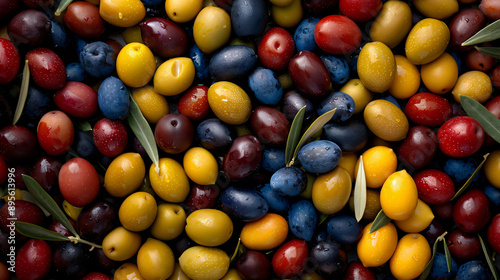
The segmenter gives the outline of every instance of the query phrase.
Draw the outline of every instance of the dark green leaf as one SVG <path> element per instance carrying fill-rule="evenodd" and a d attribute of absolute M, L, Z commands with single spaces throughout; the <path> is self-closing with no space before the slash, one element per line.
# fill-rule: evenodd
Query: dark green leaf
<path fill-rule="evenodd" d="M 478 121 L 485 131 L 489 135 L 496 141 L 500 144 L 500 119 L 487 110 L 482 104 L 472 98 L 466 96 L 460 95 L 460 101 L 463 108 L 468 115 L 477 121 Z"/>
<path fill-rule="evenodd" d="M 436 240 L 433 245 L 432 254 L 432 256 L 430 260 L 424 269 L 422 273 L 419 278 L 419 280 L 423 280 L 427 279 L 427 278 L 430 273 L 432 269 L 433 263 L 437 249 L 437 245 L 439 241 L 440 240 Z"/>
<path fill-rule="evenodd" d="M 81 122 L 76 122 L 76 128 L 81 131 L 85 132 L 88 131 L 92 131 L 92 128 L 89 122 L 87 121 L 79 121 Z"/>
<path fill-rule="evenodd" d="M 329 121 L 330 121 L 334 114 L 335 114 L 336 108 L 323 114 L 316 119 L 309 127 L 304 133 L 297 145 L 294 152 L 291 162 L 293 163 L 300 149 L 309 139 L 312 136 L 322 129 L 325 124 Z"/>
<path fill-rule="evenodd" d="M 26 100 L 28 94 L 30 77 L 30 73 L 28 65 L 28 60 L 26 60 L 24 65 L 23 74 L 20 91 L 18 101 L 13 119 L 13 120 L 12 124 L 15 125 L 21 116 L 23 111 Z"/>
<path fill-rule="evenodd" d="M 60 16 L 72 2 L 74 0 L 61 0 L 55 12 L 55 16 Z"/>
<path fill-rule="evenodd" d="M 38 203 L 53 216 L 53 218 L 60 222 L 67 229 L 76 236 L 78 236 L 76 231 L 63 212 L 52 198 L 39 184 L 36 180 L 31 177 L 27 175 L 23 174 L 22 176 L 28 190 Z"/>
<path fill-rule="evenodd" d="M 372 233 L 376 231 L 382 227 L 386 225 L 390 222 L 391 222 L 391 219 L 388 217 L 386 215 L 383 211 L 381 209 L 375 218 L 371 226 L 370 227 L 369 233 Z"/>
<path fill-rule="evenodd" d="M 318 225 L 320 225 L 326 221 L 326 219 L 330 217 L 330 215 L 322 213 L 321 213 L 318 220 Z"/>
<path fill-rule="evenodd" d="M 154 136 L 154 135 L 149 124 L 143 115 L 134 99 L 130 95 L 130 112 L 127 118 L 129 124 L 133 132 L 147 153 L 154 164 L 155 164 L 157 173 L 159 174 L 159 157 L 158 150 Z"/>
<path fill-rule="evenodd" d="M 452 257 L 447 244 L 446 241 L 446 240 L 443 236 L 443 244 L 446 260 L 447 265 L 448 273 L 451 271 L 452 267 Z"/>
<path fill-rule="evenodd" d="M 483 160 L 475 170 L 468 180 L 467 180 L 464 184 L 456 193 L 452 198 L 451 200 L 453 200 L 457 198 L 470 186 L 473 181 L 484 164 L 489 154 L 487 154 L 485 155 Z"/>
<path fill-rule="evenodd" d="M 299 140 L 303 122 L 305 111 L 306 106 L 303 106 L 297 113 L 294 118 L 290 127 L 290 128 L 286 144 L 285 153 L 285 162 L 288 167 L 293 157 L 293 153 L 297 145 Z"/>
<path fill-rule="evenodd" d="M 49 241 L 69 241 L 68 237 L 62 235 L 58 233 L 34 224 L 24 222 L 16 221 L 15 223 L 15 227 L 18 232 L 28 237 L 36 239 L 41 239 Z"/>
<path fill-rule="evenodd" d="M 464 42 L 463 41 L 462 46 L 473 45 L 479 44 L 480 43 L 489 42 L 497 39 L 500 38 L 500 20 L 498 20 L 488 25 L 469 38 Z"/>
<path fill-rule="evenodd" d="M 361 155 L 359 159 L 358 172 L 356 178 L 354 193 L 353 197 L 354 199 L 354 204 L 355 216 L 358 222 L 362 219 L 365 210 L 366 204 L 366 198 L 367 194 L 366 189 L 366 180 L 363 160 Z"/>
<path fill-rule="evenodd" d="M 489 56 L 490 56 L 494 58 L 500 59 L 500 47 L 481 47 L 475 46 L 476 49 L 480 52 Z"/>
<path fill-rule="evenodd" d="M 486 244 L 482 238 L 480 234 L 478 234 L 478 236 L 484 255 L 490 269 L 495 280 L 499 280 L 499 277 L 498 272 L 492 259 L 489 249 Z"/>

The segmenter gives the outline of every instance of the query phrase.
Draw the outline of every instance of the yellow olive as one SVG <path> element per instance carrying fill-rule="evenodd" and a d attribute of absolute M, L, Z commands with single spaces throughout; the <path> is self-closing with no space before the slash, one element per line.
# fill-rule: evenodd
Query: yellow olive
<path fill-rule="evenodd" d="M 229 41 L 231 33 L 231 22 L 230 17 L 226 11 L 219 7 L 207 6 L 198 13 L 193 24 L 193 36 L 196 44 L 200 49 L 203 52 L 208 54 L 223 46 Z"/>
<path fill-rule="evenodd" d="M 183 163 L 184 169 L 187 175 L 191 180 L 197 184 L 202 185 L 208 185 L 215 184 L 218 176 L 218 165 L 216 160 L 214 156 L 207 150 L 203 148 L 199 147 L 193 147 L 188 150 L 185 154 L 183 159 Z"/>
<path fill-rule="evenodd" d="M 420 73 L 423 82 L 429 91 L 438 94 L 444 94 L 450 91 L 455 85 L 457 81 L 458 77 L 458 66 L 454 58 L 453 58 L 449 53 L 445 52 L 435 60 L 429 63 L 422 65 Z"/>
<path fill-rule="evenodd" d="M 237 268 L 231 268 L 225 275 L 221 280 L 243 280 L 243 279 L 240 275 L 236 269 Z"/>
<path fill-rule="evenodd" d="M 389 176 L 396 171 L 398 162 L 397 161 L 397 156 L 393 149 L 388 147 L 384 146 L 377 145 L 372 147 L 362 153 L 364 172 L 365 170 L 366 185 L 370 188 L 380 188 L 384 183 Z M 359 162 L 359 158 L 354 167 L 354 178 L 358 178 L 357 177 Z"/>
<path fill-rule="evenodd" d="M 109 194 L 116 197 L 124 197 L 130 194 L 141 186 L 145 175 L 145 167 L 144 162 L 140 154 L 131 152 L 122 154 L 115 158 L 108 167 L 105 173 L 104 180 L 104 186 Z"/>
<path fill-rule="evenodd" d="M 241 230 L 240 237 L 242 244 L 247 248 L 253 250 L 270 250 L 279 246 L 284 242 L 288 234 L 288 224 L 286 220 L 283 216 L 273 213 L 268 213 L 262 218 L 252 222 L 246 223 Z"/>
<path fill-rule="evenodd" d="M 395 47 L 403 41 L 409 32 L 412 26 L 412 14 L 410 6 L 403 1 L 389 0 L 383 4 L 381 11 L 379 12 L 369 30 L 369 34 L 372 41 L 379 41 L 391 48 Z"/>
<path fill-rule="evenodd" d="M 389 101 L 381 99 L 371 101 L 365 108 L 364 113 L 364 119 L 366 124 L 370 131 L 380 138 L 387 141 L 399 141 L 405 138 L 409 129 L 409 123 L 407 118 L 403 111 L 394 104 Z"/>
<path fill-rule="evenodd" d="M 172 274 L 167 280 L 191 280 L 182 270 L 179 264 L 180 263 L 175 263 L 175 265 L 174 270 Z"/>
<path fill-rule="evenodd" d="M 144 279 L 140 273 L 136 264 L 131 262 L 126 262 L 116 269 L 113 278 L 115 280 L 144 280 Z"/>
<path fill-rule="evenodd" d="M 184 227 L 186 223 L 186 214 L 184 210 L 180 205 L 176 204 L 165 203 L 158 206 L 158 212 L 155 220 L 153 224 L 150 229 L 152 235 L 156 238 L 162 240 L 171 240 L 177 237 L 184 231 Z"/>
<path fill-rule="evenodd" d="M 413 27 L 407 37 L 405 45 L 405 50 L 406 56 L 413 64 L 420 65 L 429 63 L 438 58 L 447 48 L 450 38 L 450 31 L 447 25 L 442 21 L 431 18 L 426 18 L 421 20 L 416 24 Z"/>
<path fill-rule="evenodd" d="M 134 43 L 130 43 L 124 46 L 120 51 L 116 59 L 116 68 L 119 79 L 126 85 L 132 87 L 141 87 L 147 84 L 152 78 L 156 69 L 156 64 L 153 53 L 147 46 L 141 43 L 136 42 Z M 136 73 L 142 73 L 139 75 Z"/>
<path fill-rule="evenodd" d="M 75 221 L 77 220 L 83 208 L 74 206 L 67 201 L 65 199 L 62 204 L 63 208 L 63 209 L 68 217 L 69 217 Z"/>
<path fill-rule="evenodd" d="M 137 265 L 140 273 L 145 280 L 159 280 L 166 279 L 171 276 L 174 270 L 175 262 L 175 257 L 170 247 L 162 241 L 152 238 L 148 238 L 144 244 L 140 248 L 137 254 Z"/>
<path fill-rule="evenodd" d="M 121 33 L 123 39 L 127 44 L 134 43 L 139 43 L 143 44 L 144 43 L 142 39 L 140 26 L 139 25 L 136 25 L 128 27 Z"/>
<path fill-rule="evenodd" d="M 233 224 L 231 219 L 225 212 L 215 209 L 210 209 L 200 209 L 193 212 L 187 217 L 186 222 L 185 230 L 188 236 L 195 242 L 204 246 L 218 246 L 229 240 L 233 232 Z"/>
<path fill-rule="evenodd" d="M 455 100 L 460 103 L 460 95 L 468 96 L 481 103 L 482 103 L 489 99 L 493 91 L 492 84 L 490 77 L 485 73 L 481 71 L 473 70 L 474 71 L 469 71 L 459 76 L 457 81 L 452 91 Z"/>
<path fill-rule="evenodd" d="M 175 22 L 182 23 L 187 22 L 195 18 L 200 11 L 203 7 L 203 0 L 165 0 L 165 9 L 168 16 L 171 20 Z"/>
<path fill-rule="evenodd" d="M 396 62 L 393 54 L 390 48 L 382 42 L 371 42 L 364 45 L 359 54 L 357 65 L 358 74 L 361 81 L 366 88 L 371 91 L 381 93 L 389 89 L 397 73 Z"/>
<path fill-rule="evenodd" d="M 343 152 L 341 157 L 337 165 L 342 167 L 348 171 L 353 182 L 355 180 L 354 173 L 355 168 L 358 158 L 358 156 L 353 152 Z"/>
<path fill-rule="evenodd" d="M 188 277 L 194 280 L 217 280 L 222 278 L 226 274 L 229 269 L 230 262 L 230 258 L 225 252 L 218 248 L 205 247 L 201 246 L 194 246 L 185 250 L 179 258 L 179 263 L 182 270 Z"/>
<path fill-rule="evenodd" d="M 395 172 L 388 177 L 381 189 L 380 196 L 380 201 L 382 209 L 387 216 L 393 220 L 400 221 L 408 219 L 413 215 L 418 203 L 418 193 L 416 185 L 412 177 L 403 168 L 403 170 Z"/>
<path fill-rule="evenodd" d="M 133 26 L 137 24 L 143 20 L 146 14 L 145 8 L 143 4 L 140 0 L 101 0 L 99 7 L 99 13 L 102 18 L 109 23 L 116 26 L 121 27 L 128 27 Z"/>
<path fill-rule="evenodd" d="M 208 94 L 208 101 L 211 109 L 219 119 L 229 124 L 237 125 L 245 123 L 248 119 L 250 117 L 252 106 L 250 99 L 246 92 L 241 87 L 231 82 L 223 81 L 221 82 L 216 82 L 209 87 Z"/>
<path fill-rule="evenodd" d="M 417 207 L 415 209 L 414 213 L 407 219 L 400 221 L 394 221 L 395 225 L 400 229 L 405 232 L 410 233 L 417 233 L 422 231 L 429 226 L 433 219 L 434 219 L 434 215 L 430 207 L 422 200 L 418 199 Z"/>
<path fill-rule="evenodd" d="M 348 202 L 351 193 L 352 183 L 351 177 L 348 171 L 341 167 L 338 166 L 331 171 L 318 176 L 314 182 L 312 192 L 312 201 L 316 209 L 322 213 L 330 215 L 339 212 Z"/>
<path fill-rule="evenodd" d="M 459 5 L 457 0 L 441 0 L 437 1 L 431 0 L 413 0 L 413 3 L 417 10 L 427 17 L 438 19 L 444 19 L 448 18 L 457 13 L 459 9 Z"/>
<path fill-rule="evenodd" d="M 293 0 L 290 4 L 286 6 L 280 5 L 272 5 L 271 12 L 274 21 L 280 26 L 286 28 L 290 28 L 295 26 L 299 24 L 302 19 L 303 15 L 303 8 L 300 0 Z"/>
<path fill-rule="evenodd" d="M 156 71 L 153 79 L 155 92 L 167 96 L 172 96 L 177 95 L 188 89 L 194 81 L 195 73 L 195 68 L 191 59 L 186 57 L 176 57 L 178 58 L 173 58 L 166 61 L 161 64 Z"/>
<path fill-rule="evenodd" d="M 388 90 L 390 94 L 396 98 L 401 99 L 405 99 L 409 98 L 417 92 L 420 86 L 420 74 L 417 67 L 413 64 L 405 57 L 401 55 L 395 55 L 395 59 L 397 67 L 397 72 L 395 78 L 393 82 Z"/>
<path fill-rule="evenodd" d="M 399 241 L 390 262 L 390 270 L 394 277 L 403 280 L 410 280 L 419 276 L 423 271 L 431 258 L 431 249 L 429 243 L 423 235 L 416 233 L 409 233 L 402 237 Z"/>
<path fill-rule="evenodd" d="M 149 171 L 149 176 L 152 188 L 159 197 L 168 202 L 179 203 L 185 200 L 190 190 L 189 180 L 182 167 L 176 160 L 169 158 L 161 158 L 159 162 L 159 174 L 157 173 L 155 163 L 152 164 Z"/>
<path fill-rule="evenodd" d="M 495 187 L 500 189 L 500 176 L 497 175 L 500 173 L 500 150 L 496 150 L 492 151 L 485 161 L 483 170 L 486 177 L 489 183 Z"/>
<path fill-rule="evenodd" d="M 278 6 L 284 7 L 288 6 L 292 4 L 293 0 L 270 0 L 268 1 L 272 3 L 271 4 Z"/>
<path fill-rule="evenodd" d="M 126 229 L 137 232 L 142 231 L 150 227 L 153 223 L 156 217 L 157 213 L 157 206 L 155 198 L 150 194 L 146 192 L 135 192 L 127 197 L 122 203 L 119 209 L 118 217 L 121 223 Z"/>
<path fill-rule="evenodd" d="M 102 248 L 105 255 L 110 259 L 116 261 L 124 261 L 132 257 L 136 254 L 139 249 L 141 245 L 141 235 L 138 233 L 129 231 L 123 227 L 117 227 L 110 232 L 106 235 L 102 242 Z"/>
<path fill-rule="evenodd" d="M 354 114 L 356 114 L 364 111 L 365 106 L 371 101 L 373 100 L 373 95 L 363 84 L 359 79 L 351 79 L 338 91 L 343 92 L 349 95 L 353 98 L 355 105 Z"/>
<path fill-rule="evenodd" d="M 140 88 L 134 89 L 132 93 L 132 97 L 137 104 L 142 113 L 148 122 L 155 124 L 160 120 L 160 118 L 169 113 L 169 105 L 167 99 L 162 95 L 154 91 L 153 86 L 149 85 Z"/>
<path fill-rule="evenodd" d="M 397 246 L 398 235 L 397 234 L 397 228 L 390 222 L 371 234 L 370 229 L 372 223 L 367 224 L 363 230 L 362 236 L 357 245 L 357 253 L 360 260 L 365 267 L 378 267 L 390 260 Z"/>

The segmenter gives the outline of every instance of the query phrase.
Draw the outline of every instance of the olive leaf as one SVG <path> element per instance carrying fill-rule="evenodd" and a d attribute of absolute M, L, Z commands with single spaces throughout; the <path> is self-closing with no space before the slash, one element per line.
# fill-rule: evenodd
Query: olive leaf
<path fill-rule="evenodd" d="M 39 184 L 36 180 L 28 175 L 23 174 L 22 176 L 28 190 L 38 203 L 53 216 L 53 218 L 60 222 L 67 229 L 76 236 L 78 236 L 76 231 L 65 215 L 56 203 L 52 198 Z"/>
<path fill-rule="evenodd" d="M 493 261 L 488 247 L 487 246 L 487 245 L 482 238 L 480 234 L 478 234 L 478 237 L 484 254 L 485 258 L 495 280 L 499 280 L 499 277 L 498 272 Z"/>
<path fill-rule="evenodd" d="M 480 43 L 489 42 L 500 38 L 500 20 L 496 20 L 496 21 L 488 25 L 480 30 L 461 44 L 462 46 L 475 45 Z"/>
<path fill-rule="evenodd" d="M 419 280 L 423 280 L 427 279 L 427 278 L 430 273 L 432 269 L 433 264 L 436 252 L 437 252 L 437 245 L 440 240 L 438 239 L 436 239 L 433 245 L 432 254 L 432 256 L 429 262 L 428 262 L 419 278 Z"/>
<path fill-rule="evenodd" d="M 447 244 L 446 241 L 446 240 L 443 236 L 443 244 L 446 260 L 447 265 L 448 273 L 451 272 L 452 266 L 452 257 Z"/>
<path fill-rule="evenodd" d="M 486 160 L 489 155 L 489 153 L 483 156 L 484 157 L 482 161 L 472 174 L 464 184 L 455 194 L 451 199 L 451 201 L 455 199 L 461 195 L 471 184 L 477 175 L 484 164 Z"/>
<path fill-rule="evenodd" d="M 318 222 L 318 226 L 324 223 L 327 219 L 328 217 L 329 219 L 330 215 L 323 213 L 321 213 L 318 220 L 319 220 Z"/>
<path fill-rule="evenodd" d="M 47 240 L 48 241 L 69 241 L 69 238 L 58 233 L 34 224 L 18 221 L 15 222 L 15 227 L 18 232 L 30 238 Z"/>
<path fill-rule="evenodd" d="M 61 0 L 54 14 L 56 15 L 54 16 L 60 16 L 72 2 L 74 0 Z"/>
<path fill-rule="evenodd" d="M 27 97 L 29 89 L 30 72 L 28 64 L 28 60 L 26 60 L 25 63 L 23 70 L 21 86 L 17 104 L 15 112 L 13 119 L 12 125 L 15 125 L 20 118 L 22 114 Z"/>
<path fill-rule="evenodd" d="M 246 251 L 246 249 L 242 243 L 241 244 L 241 239 L 239 238 L 234 252 L 230 259 L 230 262 L 232 262 L 238 257 Z"/>
<path fill-rule="evenodd" d="M 388 224 L 392 220 L 388 217 L 387 217 L 383 210 L 380 210 L 370 227 L 369 233 L 371 234 L 372 233 L 376 231 L 382 227 Z"/>
<path fill-rule="evenodd" d="M 463 108 L 468 115 L 477 121 L 478 121 L 484 130 L 489 135 L 496 141 L 500 144 L 500 119 L 494 115 L 480 103 L 472 98 L 466 96 L 460 95 L 460 101 Z"/>
<path fill-rule="evenodd" d="M 359 222 L 362 218 L 366 207 L 366 195 L 367 197 L 366 188 L 366 178 L 364 169 L 364 165 L 363 160 L 361 155 L 359 159 L 358 170 L 355 183 L 354 196 L 354 207 L 356 220 Z"/>
<path fill-rule="evenodd" d="M 81 131 L 85 132 L 90 131 L 92 131 L 92 128 L 89 122 L 87 121 L 79 121 L 81 122 L 76 122 L 76 128 Z"/>
<path fill-rule="evenodd" d="M 156 171 L 159 176 L 159 157 L 158 150 L 154 136 L 154 135 L 149 124 L 143 115 L 134 99 L 130 96 L 131 101 L 130 104 L 130 112 L 127 118 L 129 124 L 133 132 L 145 150 L 156 167 Z"/>
<path fill-rule="evenodd" d="M 292 122 L 288 136 L 286 144 L 285 153 L 285 162 L 288 166 L 292 166 L 288 164 L 291 162 L 291 161 L 293 157 L 293 153 L 297 145 L 299 140 L 303 122 L 305 111 L 306 106 L 303 106 L 296 114 Z"/>
<path fill-rule="evenodd" d="M 500 47 L 481 47 L 475 46 L 476 49 L 480 52 L 489 56 L 490 56 L 494 58 L 500 59 Z"/>

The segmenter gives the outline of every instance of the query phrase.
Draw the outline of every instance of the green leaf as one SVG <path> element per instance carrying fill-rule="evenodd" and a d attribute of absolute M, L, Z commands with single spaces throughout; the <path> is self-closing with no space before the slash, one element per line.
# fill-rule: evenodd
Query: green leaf
<path fill-rule="evenodd" d="M 500 47 L 481 47 L 475 46 L 476 49 L 480 52 L 489 56 L 490 56 L 494 58 L 500 59 Z"/>
<path fill-rule="evenodd" d="M 230 262 L 232 262 L 236 259 L 242 254 L 246 251 L 246 249 L 242 243 L 241 244 L 241 239 L 239 238 L 234 252 L 230 259 Z"/>
<path fill-rule="evenodd" d="M 15 223 L 15 227 L 17 231 L 25 236 L 36 239 L 41 239 L 49 241 L 69 241 L 69 238 L 58 233 L 34 224 L 24 222 L 16 221 Z"/>
<path fill-rule="evenodd" d="M 154 136 L 154 135 L 149 124 L 143 115 L 134 99 L 130 96 L 131 101 L 130 104 L 130 112 L 127 118 L 129 124 L 133 132 L 140 142 L 143 147 L 146 151 L 153 163 L 155 164 L 157 173 L 159 174 L 159 157 L 158 150 Z"/>
<path fill-rule="evenodd" d="M 386 215 L 383 211 L 381 209 L 375 218 L 371 226 L 370 227 L 369 233 L 372 233 L 376 231 L 382 227 L 386 225 L 390 222 L 391 222 L 391 219 L 388 217 Z"/>
<path fill-rule="evenodd" d="M 321 213 L 318 220 L 318 225 L 320 225 L 326 221 L 326 219 L 330 217 L 330 215 L 323 213 Z"/>
<path fill-rule="evenodd" d="M 440 240 L 436 240 L 433 245 L 432 254 L 432 256 L 430 260 L 426 266 L 425 267 L 421 275 L 420 274 L 419 280 L 423 280 L 427 279 L 427 278 L 430 273 L 432 269 L 433 263 L 437 249 L 437 245 L 439 241 Z"/>
<path fill-rule="evenodd" d="M 28 190 L 38 203 L 53 216 L 53 218 L 60 222 L 67 229 L 76 236 L 78 236 L 76 231 L 71 224 L 66 216 L 49 194 L 41 187 L 35 179 L 27 175 L 23 174 L 22 176 Z"/>
<path fill-rule="evenodd" d="M 28 65 L 28 60 L 26 60 L 25 63 L 22 76 L 21 88 L 20 91 L 18 101 L 13 119 L 13 120 L 12 124 L 15 125 L 21 116 L 23 111 L 26 100 L 28 94 L 30 77 L 30 71 Z"/>
<path fill-rule="evenodd" d="M 448 273 L 451 271 L 452 267 L 452 257 L 447 244 L 446 241 L 446 240 L 443 236 L 443 244 L 446 260 L 447 265 Z"/>
<path fill-rule="evenodd" d="M 334 114 L 335 114 L 336 108 L 323 114 L 316 119 L 309 127 L 304 133 L 297 145 L 294 152 L 290 165 L 292 165 L 300 149 L 309 139 L 312 136 L 322 129 L 325 124 L 329 121 L 330 121 Z"/>
<path fill-rule="evenodd" d="M 76 122 L 76 128 L 81 131 L 85 132 L 88 131 L 92 131 L 92 128 L 89 122 L 87 121 L 79 121 L 81 122 Z"/>
<path fill-rule="evenodd" d="M 462 43 L 462 46 L 475 45 L 480 43 L 489 42 L 497 39 L 500 38 L 500 20 L 498 20 L 488 25 L 479 31 Z"/>
<path fill-rule="evenodd" d="M 459 197 L 471 184 L 477 175 L 484 164 L 489 154 L 487 154 L 483 156 L 484 158 L 483 160 L 475 170 L 468 180 L 464 183 L 464 184 L 455 194 L 452 198 L 451 201 Z"/>
<path fill-rule="evenodd" d="M 285 162 L 288 167 L 293 157 L 293 153 L 297 145 L 299 140 L 303 122 L 305 111 L 306 106 L 304 106 L 298 111 L 293 120 L 291 125 L 286 144 L 285 153 Z"/>
<path fill-rule="evenodd" d="M 478 121 L 485 131 L 489 135 L 496 141 L 500 144 L 500 119 L 494 115 L 489 111 L 480 103 L 472 98 L 466 96 L 460 95 L 460 101 L 463 108 L 468 115 L 477 121 Z"/>
<path fill-rule="evenodd" d="M 366 206 L 366 198 L 367 194 L 366 189 L 366 180 L 363 160 L 361 155 L 360 157 L 358 166 L 358 170 L 356 178 L 354 193 L 354 204 L 355 216 L 358 222 L 362 219 Z"/>
<path fill-rule="evenodd" d="M 55 16 L 59 16 L 61 15 L 63 11 L 65 11 L 67 7 L 71 4 L 73 0 L 61 0 L 55 12 Z"/>
<path fill-rule="evenodd" d="M 486 244 L 482 238 L 480 234 L 478 234 L 478 236 L 484 255 L 490 269 L 495 280 L 499 280 L 499 276 L 494 263 L 490 254 L 489 249 Z"/>

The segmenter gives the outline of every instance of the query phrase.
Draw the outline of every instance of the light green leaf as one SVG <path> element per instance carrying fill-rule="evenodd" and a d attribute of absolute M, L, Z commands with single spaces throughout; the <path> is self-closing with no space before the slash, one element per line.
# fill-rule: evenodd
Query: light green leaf
<path fill-rule="evenodd" d="M 15 227 L 18 232 L 25 236 L 36 239 L 41 239 L 49 241 L 69 241 L 69 238 L 58 233 L 34 224 L 24 222 L 16 221 L 15 223 Z"/>
<path fill-rule="evenodd" d="M 392 220 L 388 217 L 387 217 L 383 210 L 380 210 L 376 217 L 375 218 L 371 226 L 370 227 L 369 233 L 372 233 L 376 231 L 382 227 L 388 224 Z"/>
<path fill-rule="evenodd" d="M 489 42 L 500 38 L 500 20 L 498 20 L 488 25 L 469 38 L 464 42 L 463 41 L 462 46 L 474 45 L 486 42 Z"/>
<path fill-rule="evenodd" d="M 28 190 L 38 203 L 53 216 L 54 219 L 58 221 L 75 236 L 79 236 L 76 231 L 71 224 L 66 216 L 49 194 L 43 189 L 35 179 L 27 175 L 23 174 L 22 176 Z"/>
<path fill-rule="evenodd" d="M 76 128 L 81 131 L 85 132 L 88 131 L 92 131 L 92 128 L 89 122 L 87 121 L 78 121 L 80 122 L 76 122 Z"/>
<path fill-rule="evenodd" d="M 446 240 L 443 236 L 443 244 L 446 260 L 447 265 L 448 273 L 451 271 L 452 267 L 452 257 L 447 244 L 446 241 Z"/>
<path fill-rule="evenodd" d="M 60 16 L 72 2 L 74 0 L 61 0 L 55 12 L 55 16 Z"/>
<path fill-rule="evenodd" d="M 475 46 L 476 49 L 480 52 L 489 56 L 490 56 L 494 58 L 500 59 L 500 47 L 481 47 Z"/>
<path fill-rule="evenodd" d="M 241 239 L 239 238 L 234 252 L 230 259 L 230 262 L 232 262 L 238 258 L 242 254 L 246 251 L 246 249 L 242 243 L 241 244 Z"/>
<path fill-rule="evenodd" d="M 426 280 L 432 269 L 433 263 L 437 249 L 437 245 L 440 240 L 435 240 L 432 251 L 432 256 L 429 262 L 428 262 L 419 278 L 419 280 Z"/>
<path fill-rule="evenodd" d="M 499 275 L 491 256 L 489 249 L 486 244 L 482 238 L 480 234 L 478 234 L 478 237 L 484 254 L 485 258 L 495 280 L 499 280 Z"/>
<path fill-rule="evenodd" d="M 490 112 L 480 103 L 472 98 L 466 96 L 460 95 L 460 101 L 463 108 L 468 115 L 480 123 L 486 133 L 492 137 L 496 141 L 500 144 L 500 119 L 494 115 Z"/>
<path fill-rule="evenodd" d="M 483 160 L 475 170 L 468 180 L 464 183 L 464 184 L 455 194 L 452 198 L 451 201 L 459 197 L 471 184 L 477 175 L 484 164 L 489 154 L 487 154 L 483 156 L 484 158 Z"/>
<path fill-rule="evenodd" d="M 330 121 L 334 114 L 335 114 L 336 108 L 323 114 L 316 119 L 309 127 L 304 133 L 297 145 L 294 152 L 290 165 L 292 165 L 295 160 L 300 149 L 309 139 L 312 136 L 322 129 L 325 124 L 329 121 Z"/>
<path fill-rule="evenodd" d="M 366 195 L 367 197 L 366 188 L 366 178 L 364 169 L 364 165 L 363 160 L 361 155 L 360 157 L 358 167 L 358 172 L 356 178 L 354 193 L 354 204 L 355 216 L 358 222 L 362 219 L 366 206 Z"/>
<path fill-rule="evenodd" d="M 159 157 L 158 150 L 154 136 L 154 135 L 149 124 L 143 115 L 134 99 L 130 96 L 131 101 L 130 104 L 130 112 L 127 118 L 129 124 L 133 132 L 143 147 L 146 151 L 153 163 L 155 164 L 157 173 L 159 174 Z"/>
<path fill-rule="evenodd" d="M 303 106 L 297 113 L 294 118 L 290 127 L 290 128 L 286 144 L 285 153 L 285 162 L 287 166 L 291 166 L 290 163 L 293 157 L 293 153 L 297 145 L 299 140 L 303 122 L 305 111 L 306 106 Z"/>
<path fill-rule="evenodd" d="M 28 64 L 28 60 L 26 60 L 25 63 L 23 70 L 23 74 L 19 96 L 12 124 L 15 125 L 20 118 L 22 114 L 27 97 L 29 88 L 30 74 L 30 72 Z"/>

